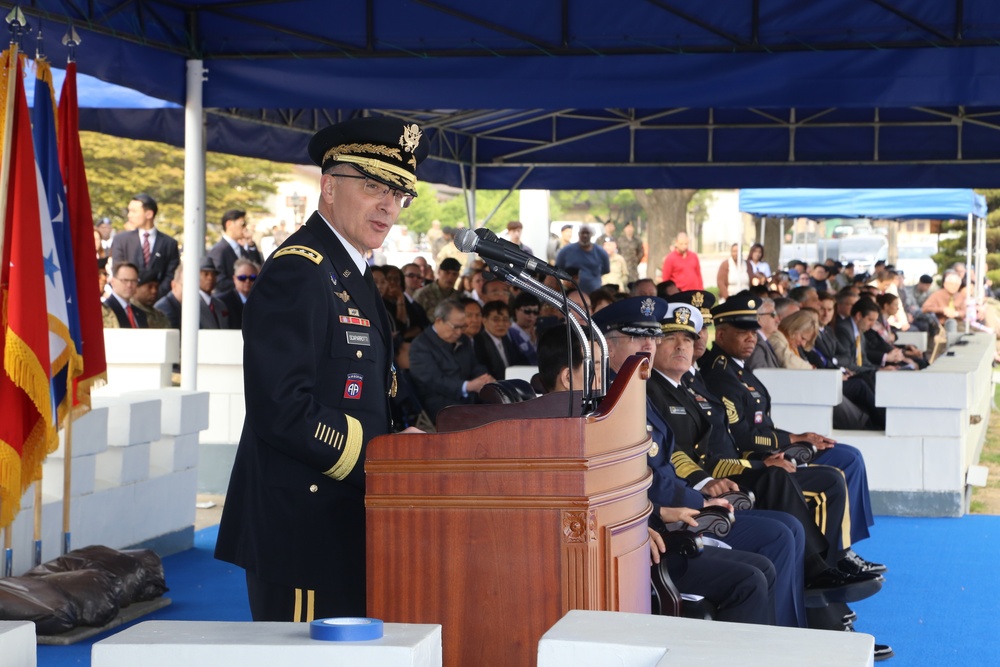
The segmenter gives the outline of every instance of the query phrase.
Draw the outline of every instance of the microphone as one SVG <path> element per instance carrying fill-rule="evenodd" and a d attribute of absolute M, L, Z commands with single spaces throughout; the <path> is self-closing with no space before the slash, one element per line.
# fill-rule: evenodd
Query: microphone
<path fill-rule="evenodd" d="M 573 280 L 568 274 L 523 251 L 516 245 L 510 242 L 499 238 L 491 231 L 485 228 L 480 228 L 475 230 L 461 229 L 456 231 L 454 241 L 457 248 L 463 252 L 474 252 L 485 258 L 520 268 L 524 268 L 530 272 L 540 272 L 567 281 Z"/>

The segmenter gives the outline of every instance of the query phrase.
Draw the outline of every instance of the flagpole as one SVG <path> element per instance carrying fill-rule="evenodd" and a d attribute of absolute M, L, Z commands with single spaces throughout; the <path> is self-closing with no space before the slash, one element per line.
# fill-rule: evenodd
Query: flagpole
<path fill-rule="evenodd" d="M 72 473 L 72 410 L 66 414 L 64 429 L 64 464 L 62 516 L 62 528 L 63 532 L 62 549 L 63 554 L 68 553 L 71 549 L 70 509 Z"/>
<path fill-rule="evenodd" d="M 2 161 L 0 165 L 0 258 L 3 258 L 4 242 L 6 233 L 5 224 L 8 194 L 8 187 L 10 172 L 10 150 L 8 150 L 13 138 L 13 112 L 16 87 L 18 48 L 16 42 L 12 40 L 9 49 L 7 88 L 5 92 L 5 110 Z"/>
<path fill-rule="evenodd" d="M 42 542 L 42 488 L 41 479 L 35 481 L 34 486 L 34 544 L 33 565 L 37 565 L 41 564 Z"/>

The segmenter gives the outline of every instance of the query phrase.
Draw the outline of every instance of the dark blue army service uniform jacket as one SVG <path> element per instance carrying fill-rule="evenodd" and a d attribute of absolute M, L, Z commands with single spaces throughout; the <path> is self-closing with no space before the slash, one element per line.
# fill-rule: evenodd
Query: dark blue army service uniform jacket
<path fill-rule="evenodd" d="M 316 212 L 301 229 L 290 236 L 265 264 L 245 306 L 243 330 L 246 418 L 232 474 L 216 548 L 216 557 L 239 565 L 269 583 L 329 592 L 357 599 L 363 610 L 365 583 L 364 449 L 370 440 L 391 430 L 388 403 L 393 380 L 391 336 L 383 303 L 323 219 Z"/>

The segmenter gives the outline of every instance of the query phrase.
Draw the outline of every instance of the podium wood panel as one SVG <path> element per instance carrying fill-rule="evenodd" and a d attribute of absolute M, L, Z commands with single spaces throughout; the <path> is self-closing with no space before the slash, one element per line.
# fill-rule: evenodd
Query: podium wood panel
<path fill-rule="evenodd" d="M 366 460 L 367 565 L 368 614 L 390 623 L 441 623 L 445 666 L 506 667 L 535 664 L 539 637 L 570 609 L 649 612 L 650 592 L 646 522 L 651 508 L 646 493 L 652 479 L 645 460 L 650 447 L 645 418 L 646 360 L 633 356 L 622 369 L 598 410 L 591 415 L 570 417 L 565 395 L 550 396 L 523 404 L 463 408 L 451 416 L 451 430 L 434 434 L 382 436 L 369 443 Z M 480 425 L 460 430 L 462 423 Z M 533 416 L 519 419 L 519 411 Z"/>

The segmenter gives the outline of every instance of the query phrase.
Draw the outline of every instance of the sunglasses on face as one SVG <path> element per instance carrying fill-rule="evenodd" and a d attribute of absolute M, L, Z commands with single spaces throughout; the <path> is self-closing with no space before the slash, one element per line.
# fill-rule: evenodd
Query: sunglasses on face
<path fill-rule="evenodd" d="M 241 275 L 235 276 L 235 279 L 241 281 L 239 282 L 244 282 L 248 280 L 255 281 L 257 277 L 257 274 L 251 274 L 249 275 Z"/>
<path fill-rule="evenodd" d="M 526 315 L 538 315 L 539 313 L 539 309 L 537 308 L 524 308 L 520 310 L 522 311 L 521 312 Z"/>

